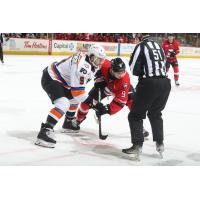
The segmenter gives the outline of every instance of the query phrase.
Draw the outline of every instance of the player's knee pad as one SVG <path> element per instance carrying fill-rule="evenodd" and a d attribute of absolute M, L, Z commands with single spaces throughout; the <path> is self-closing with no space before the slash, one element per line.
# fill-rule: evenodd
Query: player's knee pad
<path fill-rule="evenodd" d="M 55 107 L 59 108 L 61 110 L 65 113 L 66 113 L 70 106 L 70 104 L 69 100 L 65 97 L 61 97 L 61 98 L 56 99 L 54 102 Z"/>

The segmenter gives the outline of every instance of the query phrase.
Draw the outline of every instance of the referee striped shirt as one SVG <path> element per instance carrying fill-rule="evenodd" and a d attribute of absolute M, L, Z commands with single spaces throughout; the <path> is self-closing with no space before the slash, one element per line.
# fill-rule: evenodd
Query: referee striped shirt
<path fill-rule="evenodd" d="M 129 63 L 131 70 L 132 74 L 136 76 L 139 76 L 139 78 L 158 77 L 166 77 L 166 65 L 165 67 L 166 62 L 166 58 L 164 52 L 164 51 L 160 45 L 156 42 L 152 40 L 148 37 L 146 37 L 138 44 L 137 44 L 131 56 Z"/>

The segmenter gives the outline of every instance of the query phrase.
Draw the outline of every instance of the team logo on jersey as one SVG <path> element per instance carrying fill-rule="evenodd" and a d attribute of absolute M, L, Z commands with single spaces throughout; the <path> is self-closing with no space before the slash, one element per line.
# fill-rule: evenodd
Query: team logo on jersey
<path fill-rule="evenodd" d="M 86 69 L 82 67 L 80 70 L 80 73 L 87 74 L 87 70 Z"/>
<path fill-rule="evenodd" d="M 123 88 L 127 88 L 128 84 L 127 83 L 123 83 Z"/>
<path fill-rule="evenodd" d="M 89 68 L 89 65 L 85 63 L 84 66 L 85 68 Z"/>

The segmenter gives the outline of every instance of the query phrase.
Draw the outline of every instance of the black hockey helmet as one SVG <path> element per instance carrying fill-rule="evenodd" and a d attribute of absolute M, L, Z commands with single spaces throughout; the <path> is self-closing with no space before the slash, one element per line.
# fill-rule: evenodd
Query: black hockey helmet
<path fill-rule="evenodd" d="M 122 60 L 122 59 L 118 57 L 111 60 L 111 70 L 114 72 L 120 72 L 125 71 L 126 66 L 125 65 L 125 64 Z"/>

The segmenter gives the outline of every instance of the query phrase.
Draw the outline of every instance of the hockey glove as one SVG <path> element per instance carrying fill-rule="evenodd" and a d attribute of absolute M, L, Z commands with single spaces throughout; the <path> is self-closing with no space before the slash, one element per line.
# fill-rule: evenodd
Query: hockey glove
<path fill-rule="evenodd" d="M 174 57 L 176 54 L 174 50 L 173 49 L 169 49 L 169 55 L 170 57 Z"/>
<path fill-rule="evenodd" d="M 105 105 L 104 105 L 101 103 L 97 103 L 95 107 L 97 117 L 98 116 L 100 115 L 100 116 L 105 114 L 109 114 L 110 112 L 110 108 L 109 104 Z"/>
<path fill-rule="evenodd" d="M 104 79 L 102 78 L 100 78 L 96 80 L 94 86 L 96 88 L 104 88 L 106 85 L 106 83 Z"/>

